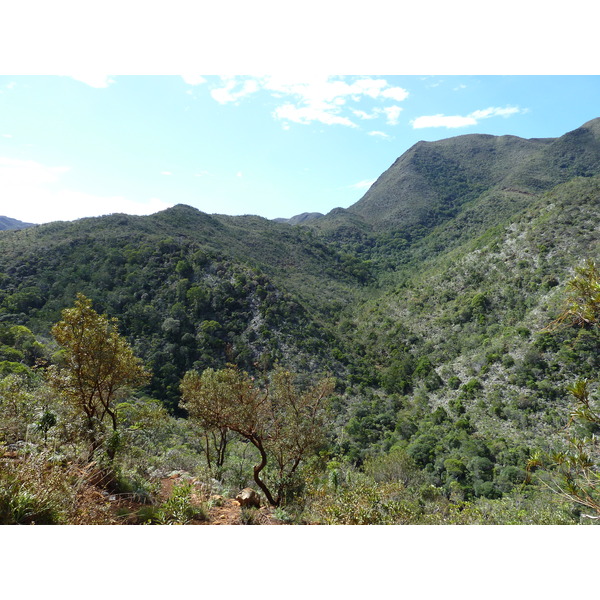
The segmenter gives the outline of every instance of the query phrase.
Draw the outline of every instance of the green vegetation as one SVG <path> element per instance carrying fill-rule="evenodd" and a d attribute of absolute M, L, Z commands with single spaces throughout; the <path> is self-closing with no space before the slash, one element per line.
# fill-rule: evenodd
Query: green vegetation
<path fill-rule="evenodd" d="M 324 443 L 326 401 L 333 391 L 333 381 L 323 380 L 313 387 L 301 391 L 296 388 L 293 375 L 289 371 L 277 370 L 263 386 L 257 386 L 247 374 L 231 368 L 219 371 L 206 370 L 200 375 L 194 371 L 187 372 L 182 383 L 182 403 L 192 419 L 197 419 L 206 430 L 230 430 L 251 443 L 259 453 L 260 461 L 253 469 L 254 480 L 272 506 L 278 506 L 296 483 L 296 472 L 304 458 Z M 270 466 L 270 478 L 274 482 L 268 485 L 263 479 L 262 470 Z"/>
<path fill-rule="evenodd" d="M 210 521 L 212 512 L 247 486 L 256 486 L 278 522 L 359 524 L 590 523 L 598 510 L 596 435 L 600 426 L 595 382 L 600 364 L 599 291 L 597 225 L 600 221 L 600 146 L 597 120 L 560 138 L 541 140 L 471 135 L 415 146 L 392 166 L 357 205 L 290 225 L 253 217 L 226 217 L 179 206 L 148 217 L 116 215 L 0 232 L 0 521 L 4 523 L 194 523 Z M 265 523 L 264 510 L 245 506 L 239 522 Z"/>

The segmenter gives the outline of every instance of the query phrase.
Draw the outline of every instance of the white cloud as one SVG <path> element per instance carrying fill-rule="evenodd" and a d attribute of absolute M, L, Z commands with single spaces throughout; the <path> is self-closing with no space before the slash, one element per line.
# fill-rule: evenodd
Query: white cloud
<path fill-rule="evenodd" d="M 391 99 L 398 101 L 402 101 L 406 99 L 409 95 L 408 91 L 402 88 L 396 87 L 392 87 L 382 91 L 382 95 L 384 98 Z"/>
<path fill-rule="evenodd" d="M 75 75 L 71 74 L 70 77 L 76 80 L 95 88 L 105 88 L 114 83 L 115 83 L 114 79 L 111 79 L 110 76 L 103 74 L 95 74 L 79 74 Z"/>
<path fill-rule="evenodd" d="M 172 175 L 172 172 L 168 171 L 161 171 L 160 174 L 163 175 L 168 176 Z"/>
<path fill-rule="evenodd" d="M 377 137 L 389 138 L 390 136 L 384 132 L 380 131 L 371 131 L 367 133 L 369 134 L 367 135 Z"/>
<path fill-rule="evenodd" d="M 370 113 L 360 110 L 354 110 L 352 111 L 354 115 L 363 120 L 369 120 L 377 118 L 384 114 L 388 125 L 398 125 L 398 118 L 403 108 L 396 105 L 381 108 L 376 108 Z"/>
<path fill-rule="evenodd" d="M 368 189 L 375 182 L 374 178 L 373 180 L 363 180 L 351 185 L 347 186 L 348 188 L 355 189 L 363 190 L 364 189 Z"/>
<path fill-rule="evenodd" d="M 3 136 L 1 137 L 7 138 L 11 138 L 13 137 L 12 134 L 5 133 L 1 135 Z"/>
<path fill-rule="evenodd" d="M 43 185 L 57 182 L 61 175 L 69 171 L 69 167 L 50 167 L 28 160 L 11 159 L 4 157 L 0 157 L 0 188 L 28 185 Z M 11 196 L 5 196 L 7 199 Z"/>
<path fill-rule="evenodd" d="M 516 107 L 506 107 L 502 108 L 496 107 L 490 107 L 486 109 L 474 111 L 470 116 L 478 120 L 495 116 L 500 116 L 507 117 L 519 113 L 526 112 L 526 110 L 523 110 Z"/>
<path fill-rule="evenodd" d="M 0 88 L 0 95 L 5 93 L 5 90 L 11 90 L 17 85 L 16 82 L 10 82 L 7 84 L 2 86 L 2 88 Z"/>
<path fill-rule="evenodd" d="M 214 88 L 211 92 L 211 97 L 221 104 L 234 103 L 241 99 L 258 91 L 259 87 L 258 81 L 254 79 L 245 79 L 241 81 L 236 80 L 236 78 L 228 78 L 226 82 L 225 86 L 220 88 Z M 236 91 L 234 91 L 237 87 L 241 88 Z"/>
<path fill-rule="evenodd" d="M 391 100 L 400 101 L 408 98 L 408 90 L 395 86 L 391 86 L 385 79 L 368 77 L 354 78 L 342 78 L 318 75 L 302 79 L 278 75 L 265 77 L 223 77 L 218 87 L 212 87 L 211 96 L 221 104 L 233 103 L 260 91 L 266 92 L 281 102 L 272 113 L 275 118 L 282 121 L 283 129 L 289 129 L 289 122 L 305 124 L 317 122 L 329 125 L 341 125 L 349 127 L 358 127 L 350 117 L 354 116 L 362 119 L 372 119 L 383 113 L 394 124 L 401 107 L 378 107 L 368 112 L 351 104 L 367 100 L 385 102 Z"/>
<path fill-rule="evenodd" d="M 475 111 L 466 116 L 448 116 L 441 114 L 419 117 L 411 121 L 411 123 L 414 129 L 433 127 L 459 128 L 462 127 L 476 125 L 480 120 L 497 116 L 507 117 L 516 114 L 528 112 L 528 109 L 523 109 L 516 107 L 489 107 L 489 108 Z"/>
<path fill-rule="evenodd" d="M 368 113 L 364 111 L 360 110 L 352 110 L 353 114 L 361 119 L 365 120 L 369 120 L 377 118 L 379 116 L 379 112 L 375 111 L 371 113 Z"/>
<path fill-rule="evenodd" d="M 181 75 L 182 78 L 186 84 L 195 86 L 201 84 L 206 83 L 206 79 L 199 75 L 187 74 L 185 75 Z"/>
<path fill-rule="evenodd" d="M 399 116 L 403 108 L 393 105 L 395 106 L 386 107 L 381 110 L 386 116 L 387 124 L 392 125 L 397 125 Z"/>
<path fill-rule="evenodd" d="M 306 124 L 316 121 L 328 125 L 338 124 L 353 127 L 357 127 L 350 119 L 338 115 L 335 107 L 325 103 L 321 103 L 323 104 L 298 107 L 288 103 L 276 108 L 274 114 L 277 119 L 299 123 Z"/>
<path fill-rule="evenodd" d="M 414 129 L 435 127 L 458 128 L 477 124 L 477 120 L 471 117 L 453 116 L 446 116 L 442 114 L 436 114 L 438 115 L 422 116 L 410 121 Z"/>
<path fill-rule="evenodd" d="M 62 220 L 69 220 L 118 212 L 138 215 L 154 213 L 173 205 L 156 198 L 141 201 L 136 201 L 120 196 L 102 196 L 60 187 L 61 177 L 71 169 L 64 166 L 52 167 L 28 160 L 18 160 L 0 156 L 0 184 L 5 202 L 7 216 L 27 222 L 40 223 Z"/>

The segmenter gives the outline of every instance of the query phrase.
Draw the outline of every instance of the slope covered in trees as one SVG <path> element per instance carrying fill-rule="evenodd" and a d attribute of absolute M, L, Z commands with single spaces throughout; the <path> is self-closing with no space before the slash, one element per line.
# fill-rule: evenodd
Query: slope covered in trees
<path fill-rule="evenodd" d="M 119 215 L 0 232 L 0 392 L 6 443 L 16 444 L 33 435 L 42 446 L 69 436 L 61 421 L 66 408 L 54 408 L 45 373 L 51 364 L 60 365 L 61 353 L 50 331 L 80 292 L 92 300 L 94 309 L 118 319 L 119 331 L 152 375 L 148 384 L 126 399 L 119 411 L 120 444 L 111 458 L 122 487 L 135 487 L 139 496 L 150 496 L 151 480 L 174 469 L 200 473 L 231 491 L 252 483 L 252 467 L 261 463 L 261 447 L 273 453 L 260 480 L 276 482 L 278 505 L 285 496 L 289 519 L 336 523 L 535 522 L 578 522 L 580 511 L 541 486 L 530 457 L 565 447 L 564 429 L 571 411 L 573 381 L 595 377 L 599 366 L 600 335 L 595 327 L 549 329 L 563 308 L 566 287 L 578 266 L 598 259 L 598 224 L 600 220 L 600 119 L 558 138 L 526 140 L 510 136 L 466 136 L 417 145 L 401 156 L 356 205 L 292 224 L 251 217 L 210 216 L 183 205 L 146 217 Z M 209 422 L 191 382 L 238 373 L 273 415 L 278 414 L 267 393 L 281 368 L 296 373 L 299 398 L 327 377 L 334 377 L 335 389 L 327 400 L 326 435 L 301 455 L 301 463 L 285 462 L 283 456 L 295 456 L 290 434 L 281 442 L 252 442 L 286 428 L 275 418 L 236 437 L 230 421 Z M 293 478 L 275 473 L 277 451 Z"/>

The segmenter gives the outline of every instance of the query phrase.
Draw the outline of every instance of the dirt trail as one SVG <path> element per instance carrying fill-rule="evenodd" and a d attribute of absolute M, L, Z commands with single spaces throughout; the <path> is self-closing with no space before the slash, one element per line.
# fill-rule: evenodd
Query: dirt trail
<path fill-rule="evenodd" d="M 267 525 L 280 525 L 284 523 L 273 516 L 273 509 L 267 506 L 263 506 L 259 509 L 254 511 L 249 511 L 248 516 L 243 515 L 241 506 L 237 500 L 217 495 L 208 497 L 197 490 L 197 493 L 192 493 L 192 501 L 199 504 L 210 500 L 209 521 L 193 521 L 189 524 L 206 525 L 240 525 L 244 524 Z M 174 486 L 181 481 L 180 476 L 176 475 L 161 479 L 161 489 L 160 496 L 161 500 L 166 500 L 170 495 Z M 244 517 L 252 522 L 248 523 L 244 523 Z"/>

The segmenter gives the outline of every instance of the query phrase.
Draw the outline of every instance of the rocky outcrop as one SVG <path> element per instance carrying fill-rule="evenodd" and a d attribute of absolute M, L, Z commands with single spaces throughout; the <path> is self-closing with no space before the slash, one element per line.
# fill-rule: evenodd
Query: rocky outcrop
<path fill-rule="evenodd" d="M 257 492 L 251 488 L 248 487 L 239 492 L 235 499 L 238 501 L 241 507 L 251 507 L 260 508 L 260 498 Z"/>

